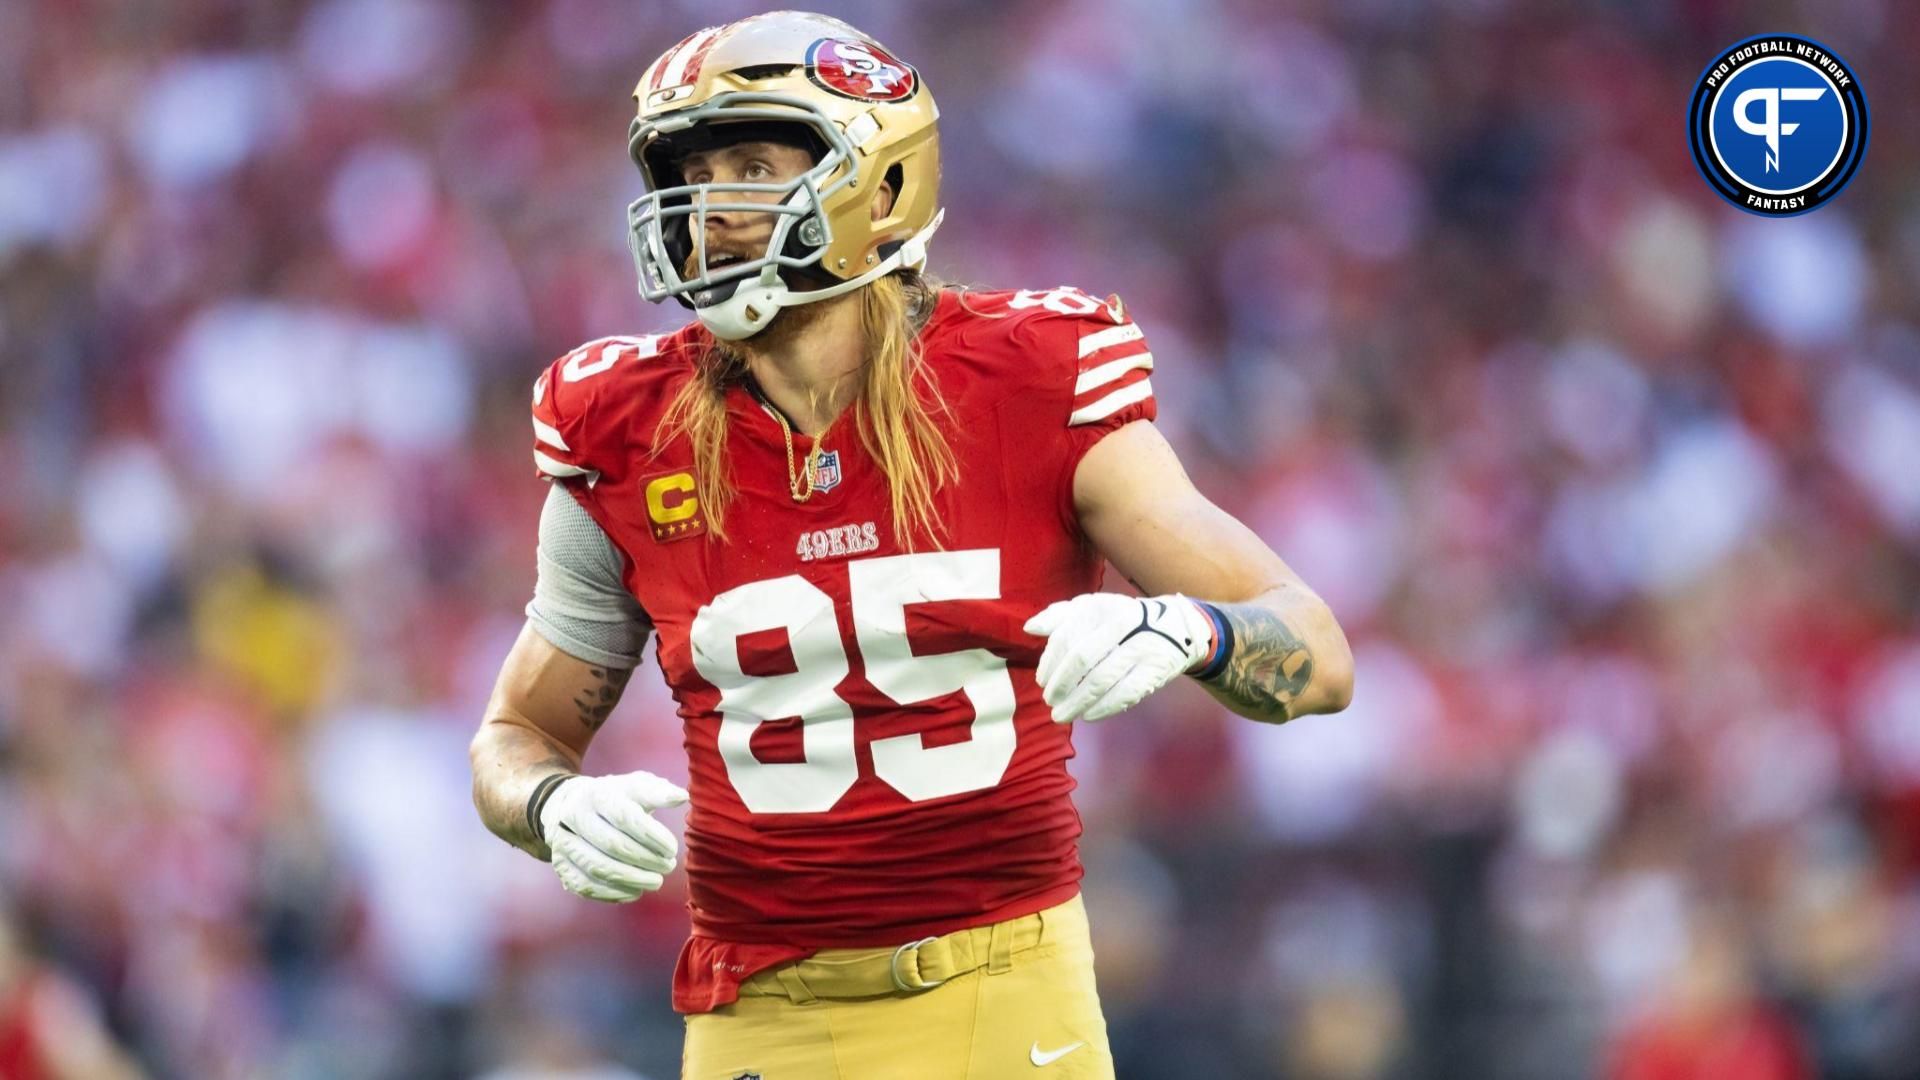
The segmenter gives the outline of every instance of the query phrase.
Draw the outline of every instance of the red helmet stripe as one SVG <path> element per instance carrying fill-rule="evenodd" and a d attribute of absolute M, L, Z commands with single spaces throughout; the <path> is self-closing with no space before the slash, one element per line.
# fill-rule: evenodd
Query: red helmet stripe
<path fill-rule="evenodd" d="M 698 79 L 705 59 L 713 48 L 732 26 L 718 28 L 705 42 L 699 45 L 697 51 L 693 53 L 682 77 L 682 82 L 690 82 Z"/>
<path fill-rule="evenodd" d="M 664 75 L 673 62 L 677 54 L 696 37 L 702 32 L 697 32 L 684 38 L 660 57 L 654 64 L 648 84 L 650 89 L 658 89 L 662 87 Z"/>
<path fill-rule="evenodd" d="M 678 86 L 697 77 L 699 66 L 713 42 L 725 27 L 712 27 L 700 31 L 686 38 L 663 58 L 662 65 L 651 85 L 652 90 Z"/>

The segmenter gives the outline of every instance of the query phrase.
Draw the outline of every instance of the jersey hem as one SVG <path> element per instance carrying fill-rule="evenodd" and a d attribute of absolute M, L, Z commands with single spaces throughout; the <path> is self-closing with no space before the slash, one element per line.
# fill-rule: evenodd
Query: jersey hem
<path fill-rule="evenodd" d="M 822 950 L 890 948 L 909 942 L 1022 917 L 1062 904 L 1081 892 L 1081 881 L 1076 879 L 978 914 L 914 925 L 887 939 L 838 940 L 810 946 L 771 944 L 731 943 L 695 932 L 683 946 L 674 976 L 673 1007 L 680 1014 L 705 1013 L 738 1001 L 740 984 L 761 971 L 814 956 Z"/>

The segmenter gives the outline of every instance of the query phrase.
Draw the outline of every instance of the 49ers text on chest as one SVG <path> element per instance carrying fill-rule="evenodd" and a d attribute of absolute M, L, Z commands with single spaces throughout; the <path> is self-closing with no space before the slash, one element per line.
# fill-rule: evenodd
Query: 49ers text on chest
<path fill-rule="evenodd" d="M 834 557 L 868 553 L 879 549 L 880 543 L 876 523 L 870 521 L 828 529 L 800 533 L 795 551 L 802 562 Z"/>

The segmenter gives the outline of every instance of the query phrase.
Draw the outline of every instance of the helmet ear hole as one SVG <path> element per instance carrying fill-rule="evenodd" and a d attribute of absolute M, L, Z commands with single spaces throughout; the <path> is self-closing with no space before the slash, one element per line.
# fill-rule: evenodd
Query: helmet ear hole
<path fill-rule="evenodd" d="M 900 163 L 896 162 L 888 168 L 882 180 L 882 184 L 888 195 L 886 212 L 875 215 L 875 220 L 881 220 L 895 216 L 903 202 L 904 169 Z M 879 194 L 876 190 L 876 199 Z"/>

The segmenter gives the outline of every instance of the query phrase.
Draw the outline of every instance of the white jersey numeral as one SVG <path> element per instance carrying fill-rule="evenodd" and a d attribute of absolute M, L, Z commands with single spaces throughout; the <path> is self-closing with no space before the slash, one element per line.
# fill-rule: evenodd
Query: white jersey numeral
<path fill-rule="evenodd" d="M 1009 307 L 1016 310 L 1034 307 L 1043 307 L 1047 310 L 1064 315 L 1090 315 L 1104 307 L 1102 302 L 1089 296 L 1077 288 L 1069 286 L 1063 286 L 1047 291 L 1019 290 L 1009 303 Z"/>
<path fill-rule="evenodd" d="M 721 594 L 698 612 L 689 633 L 696 670 L 721 692 L 718 746 L 732 783 L 748 809 L 764 813 L 826 812 L 857 781 L 852 710 L 833 689 L 850 671 L 830 597 L 798 574 L 746 584 Z M 742 633 L 784 627 L 797 670 L 783 675 L 751 676 L 741 671 L 737 642 Z M 750 740 L 761 722 L 797 715 L 801 718 L 805 761 L 789 763 L 763 763 L 751 751 Z"/>
<path fill-rule="evenodd" d="M 656 355 L 659 350 L 659 335 L 642 337 L 610 337 L 582 346 L 569 355 L 562 367 L 563 381 L 570 383 L 577 382 L 610 369 L 626 351 L 634 353 L 634 359 L 642 359 Z"/>
<path fill-rule="evenodd" d="M 858 780 L 853 710 L 833 689 L 850 671 L 830 596 L 800 576 L 792 575 L 740 585 L 715 597 L 697 613 L 689 632 L 695 669 L 721 692 L 719 748 L 731 782 L 748 810 L 760 813 L 824 812 L 832 808 Z M 976 711 L 969 741 L 930 749 L 916 733 L 877 740 L 871 746 L 876 776 L 911 800 L 920 801 L 991 787 L 999 782 L 1013 756 L 1015 696 L 1005 660 L 981 648 L 916 656 L 906 636 L 905 605 L 932 601 L 999 598 L 999 551 L 981 549 L 881 557 L 848 563 L 852 619 L 869 682 L 901 706 L 961 691 Z M 782 675 L 750 676 L 741 671 L 737 645 L 740 635 L 778 628 L 787 632 L 795 670 Z M 748 745 L 760 723 L 795 716 L 801 718 L 804 762 L 760 762 Z"/>
<path fill-rule="evenodd" d="M 876 775 L 913 801 L 921 801 L 994 786 L 1003 776 L 1015 750 L 1014 692 L 1004 659 L 980 648 L 931 655 L 914 655 L 906 633 L 905 606 L 909 603 L 966 599 L 997 599 L 1000 594 L 999 551 L 991 549 L 922 553 L 859 560 L 849 564 L 854 625 L 869 682 L 901 705 L 962 691 L 976 710 L 970 740 L 929 749 L 917 733 L 876 740 L 870 746 Z"/>

